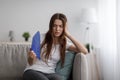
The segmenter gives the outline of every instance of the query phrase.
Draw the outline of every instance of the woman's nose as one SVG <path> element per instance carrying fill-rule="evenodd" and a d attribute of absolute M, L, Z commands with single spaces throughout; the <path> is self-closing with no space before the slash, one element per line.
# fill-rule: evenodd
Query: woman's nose
<path fill-rule="evenodd" d="M 60 29 L 58 25 L 56 28 L 56 30 L 59 30 Z"/>

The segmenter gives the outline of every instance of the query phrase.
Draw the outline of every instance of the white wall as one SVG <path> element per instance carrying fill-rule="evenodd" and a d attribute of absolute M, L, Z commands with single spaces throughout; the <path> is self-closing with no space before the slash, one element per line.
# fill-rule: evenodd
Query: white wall
<path fill-rule="evenodd" d="M 91 7 L 96 8 L 97 4 L 96 0 L 62 0 L 28 0 L 0 0 L 0 34 L 0 41 L 9 41 L 9 37 L 8 36 L 9 30 L 13 30 L 15 34 L 15 41 L 24 41 L 23 36 L 22 38 L 22 33 L 25 31 L 29 31 L 31 35 L 31 36 L 38 30 L 40 30 L 41 33 L 43 33 L 48 30 L 48 26 L 50 18 L 53 14 L 57 12 L 61 12 L 65 14 L 68 18 L 68 23 L 69 29 L 71 33 L 72 34 L 78 39 L 82 41 L 83 42 L 81 35 L 83 35 L 82 31 L 79 20 L 80 16 L 81 7 L 82 8 Z"/>

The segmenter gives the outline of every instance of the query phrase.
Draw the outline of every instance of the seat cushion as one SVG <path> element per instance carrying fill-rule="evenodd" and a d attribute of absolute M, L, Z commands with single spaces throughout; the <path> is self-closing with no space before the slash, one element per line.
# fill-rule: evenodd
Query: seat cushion
<path fill-rule="evenodd" d="M 67 51 L 65 57 L 65 61 L 63 67 L 61 65 L 61 61 L 58 62 L 56 68 L 56 73 L 60 74 L 62 76 L 62 80 L 68 80 L 70 76 L 72 69 L 74 59 L 75 55 L 75 52 L 69 51 Z"/>

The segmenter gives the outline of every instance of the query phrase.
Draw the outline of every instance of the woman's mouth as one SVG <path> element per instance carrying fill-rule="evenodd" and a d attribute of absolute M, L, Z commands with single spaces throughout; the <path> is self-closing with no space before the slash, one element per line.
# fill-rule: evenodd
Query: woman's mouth
<path fill-rule="evenodd" d="M 61 33 L 59 32 L 55 32 L 55 35 L 59 35 Z"/>

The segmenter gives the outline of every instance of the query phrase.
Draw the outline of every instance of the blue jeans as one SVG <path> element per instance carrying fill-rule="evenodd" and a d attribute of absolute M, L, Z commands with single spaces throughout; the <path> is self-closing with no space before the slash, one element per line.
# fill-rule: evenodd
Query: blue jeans
<path fill-rule="evenodd" d="M 60 75 L 59 75 L 55 73 L 53 73 L 49 74 L 38 71 L 32 70 L 28 70 L 24 72 L 23 76 L 23 80 L 62 80 Z"/>

